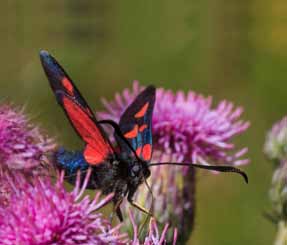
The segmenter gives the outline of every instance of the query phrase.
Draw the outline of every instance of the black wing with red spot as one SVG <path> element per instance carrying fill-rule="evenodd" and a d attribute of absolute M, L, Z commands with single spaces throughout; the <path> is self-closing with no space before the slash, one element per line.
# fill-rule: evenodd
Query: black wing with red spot
<path fill-rule="evenodd" d="M 96 165 L 106 160 L 109 155 L 115 153 L 109 141 L 105 135 L 100 125 L 98 125 L 95 117 L 89 106 L 65 71 L 53 57 L 47 51 L 41 51 L 40 56 L 43 67 L 57 100 L 64 110 L 72 125 L 78 134 L 86 144 L 84 155 L 86 161 L 92 165 Z"/>
<path fill-rule="evenodd" d="M 150 161 L 152 156 L 152 116 L 155 100 L 155 88 L 152 86 L 148 86 L 145 90 L 140 93 L 133 102 L 126 110 L 121 117 L 119 124 L 121 130 L 124 136 L 129 142 L 138 155 L 138 157 L 146 161 Z M 120 138 L 116 136 L 118 142 L 121 148 L 121 150 L 130 153 L 131 151 L 127 145 Z"/>

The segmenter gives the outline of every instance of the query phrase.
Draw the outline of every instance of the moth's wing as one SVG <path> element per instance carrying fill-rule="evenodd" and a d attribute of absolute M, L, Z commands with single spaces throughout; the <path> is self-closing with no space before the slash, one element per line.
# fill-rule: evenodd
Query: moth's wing
<path fill-rule="evenodd" d="M 73 82 L 64 70 L 55 59 L 47 51 L 41 51 L 40 54 L 42 65 L 50 83 L 50 85 L 55 95 L 58 102 L 64 110 L 69 120 L 76 131 L 86 144 L 83 154 L 85 159 L 89 164 L 94 165 L 100 164 L 107 159 L 109 155 L 114 154 L 114 151 L 109 141 L 100 125 L 98 124 L 95 116 L 85 100 L 80 93 Z"/>
<path fill-rule="evenodd" d="M 152 116 L 154 107 L 155 99 L 155 87 L 149 86 L 139 94 L 136 98 L 128 107 L 123 114 L 120 119 L 119 125 L 122 132 L 124 136 L 129 142 L 135 151 L 138 157 L 146 161 L 150 161 L 152 156 Z M 121 148 L 121 150 L 131 154 L 131 149 L 127 145 L 121 138 L 116 135 L 117 141 Z"/>

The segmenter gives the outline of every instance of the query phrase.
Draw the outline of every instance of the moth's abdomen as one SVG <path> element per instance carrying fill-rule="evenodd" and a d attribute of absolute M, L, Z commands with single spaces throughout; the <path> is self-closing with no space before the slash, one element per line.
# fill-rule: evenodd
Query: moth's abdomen
<path fill-rule="evenodd" d="M 63 148 L 60 148 L 55 155 L 55 160 L 57 168 L 65 170 L 65 180 L 72 184 L 76 183 L 78 171 L 80 171 L 82 181 L 86 178 L 87 170 L 90 166 L 92 168 L 92 172 L 87 185 L 87 189 L 101 189 L 104 194 L 107 194 L 114 191 L 115 189 L 114 187 L 117 180 L 115 177 L 118 173 L 118 171 L 112 168 L 112 164 L 107 161 L 100 164 L 96 166 L 92 166 L 87 163 L 85 159 L 82 151 L 68 151 Z"/>
<path fill-rule="evenodd" d="M 56 154 L 55 156 L 56 160 L 57 167 L 65 170 L 65 175 L 69 176 L 70 175 L 76 175 L 77 171 L 79 170 L 83 171 L 87 169 L 89 166 L 87 162 L 85 160 L 83 155 L 81 151 L 67 151 L 63 148 L 60 148 Z"/>

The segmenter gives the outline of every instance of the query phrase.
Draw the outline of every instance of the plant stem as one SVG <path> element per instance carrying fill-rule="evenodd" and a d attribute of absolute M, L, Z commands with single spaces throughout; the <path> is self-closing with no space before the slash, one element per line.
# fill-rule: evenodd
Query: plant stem
<path fill-rule="evenodd" d="M 287 245 L 287 225 L 285 221 L 280 221 L 278 224 L 278 229 L 274 244 L 275 245 Z"/>

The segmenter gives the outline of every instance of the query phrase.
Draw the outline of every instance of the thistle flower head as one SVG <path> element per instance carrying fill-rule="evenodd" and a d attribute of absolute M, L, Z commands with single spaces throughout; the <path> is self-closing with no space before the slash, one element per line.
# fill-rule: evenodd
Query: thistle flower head
<path fill-rule="evenodd" d="M 277 169 L 275 170 L 273 174 L 271 187 L 269 191 L 269 196 L 272 204 L 273 210 L 273 218 L 277 219 L 277 221 L 282 220 L 286 222 L 287 220 L 287 164 L 286 162 L 283 164 L 279 165 Z"/>
<path fill-rule="evenodd" d="M 212 99 L 190 91 L 186 95 L 181 91 L 174 93 L 172 91 L 161 88 L 156 91 L 156 101 L 153 116 L 153 129 L 154 149 L 174 157 L 179 161 L 206 164 L 226 164 L 239 165 L 247 163 L 248 159 L 240 159 L 247 152 L 247 148 L 245 148 L 235 151 L 235 145 L 231 142 L 233 137 L 243 132 L 249 127 L 249 123 L 239 119 L 243 111 L 241 107 L 235 108 L 231 102 L 225 101 L 220 102 L 215 108 L 212 108 Z M 98 114 L 100 118 L 109 118 L 118 122 L 123 112 L 143 88 L 139 86 L 138 82 L 134 82 L 133 91 L 124 90 L 122 94 L 116 94 L 115 100 L 111 102 L 103 101 L 107 111 Z"/>
<path fill-rule="evenodd" d="M 242 159 L 243 155 L 247 152 L 247 147 L 236 151 L 232 139 L 237 135 L 243 132 L 249 127 L 249 123 L 241 120 L 242 108 L 235 108 L 231 102 L 223 101 L 218 104 L 215 108 L 212 108 L 212 99 L 190 91 L 186 95 L 180 91 L 176 93 L 162 88 L 156 90 L 156 100 L 154 109 L 152 125 L 153 135 L 153 162 L 188 162 L 206 164 L 226 164 L 239 165 L 247 163 L 248 159 Z M 151 188 L 156 199 L 153 204 L 152 208 L 157 219 L 163 223 L 167 222 L 178 227 L 182 236 L 184 232 L 190 232 L 193 226 L 194 210 L 194 204 L 195 176 L 194 169 L 184 168 L 173 166 L 172 172 L 169 166 L 159 166 L 153 168 L 152 174 L 150 180 Z M 121 94 L 117 93 L 113 102 L 103 101 L 107 111 L 98 113 L 98 115 L 101 119 L 111 119 L 118 122 L 125 109 L 131 104 L 136 97 L 144 88 L 135 80 L 132 91 L 125 89 Z M 143 184 L 138 191 L 140 194 L 135 196 L 135 200 L 146 207 L 152 206 L 151 195 Z M 142 217 L 139 212 L 135 217 L 136 221 L 141 221 Z"/>
<path fill-rule="evenodd" d="M 31 124 L 29 120 L 23 112 L 23 111 L 15 108 L 9 105 L 1 105 L 0 108 L 0 160 L 2 167 L 7 167 L 10 169 L 22 169 L 20 170 L 28 169 L 30 170 L 39 166 L 40 159 L 43 154 L 51 150 L 55 147 L 55 143 L 52 140 L 41 134 L 39 128 Z"/>
<path fill-rule="evenodd" d="M 270 131 L 267 134 L 264 147 L 264 151 L 265 153 L 270 159 L 278 161 L 282 161 L 282 160 L 286 159 L 287 155 L 287 117 L 284 117 L 283 119 L 278 122 L 274 124 Z"/>
<path fill-rule="evenodd" d="M 56 244 L 105 244 L 109 243 L 116 244 L 122 244 L 127 235 L 119 233 L 119 226 L 111 228 L 108 221 L 103 217 L 101 213 L 95 211 L 102 207 L 112 199 L 112 193 L 100 201 L 100 193 L 96 193 L 95 198 L 91 201 L 89 196 L 83 194 L 87 184 L 90 173 L 90 169 L 81 188 L 79 174 L 74 189 L 70 192 L 66 191 L 63 185 L 63 173 L 54 185 L 48 177 L 37 177 L 33 180 L 28 180 L 17 172 L 12 175 L 7 175 L 6 179 L 13 189 L 8 207 L 4 208 L 0 208 L 0 236 L 1 244 L 9 245 L 16 244 Z"/>

